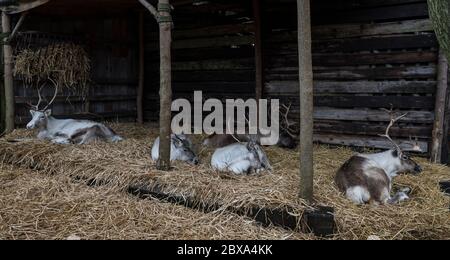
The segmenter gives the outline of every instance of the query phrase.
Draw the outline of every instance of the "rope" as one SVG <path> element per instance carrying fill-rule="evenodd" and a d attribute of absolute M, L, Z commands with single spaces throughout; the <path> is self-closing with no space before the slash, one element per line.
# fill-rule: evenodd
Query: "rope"
<path fill-rule="evenodd" d="M 160 15 L 157 17 L 158 23 L 162 24 L 163 23 L 173 23 L 173 20 L 171 15 L 170 14 L 172 12 L 172 6 L 169 4 L 163 3 L 159 3 L 158 6 L 158 12 L 165 12 L 169 13 L 169 15 L 167 16 L 162 16 Z"/>

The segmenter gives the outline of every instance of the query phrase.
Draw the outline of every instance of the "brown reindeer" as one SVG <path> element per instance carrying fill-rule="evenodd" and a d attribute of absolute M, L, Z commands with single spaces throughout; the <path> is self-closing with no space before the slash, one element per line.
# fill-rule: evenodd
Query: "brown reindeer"
<path fill-rule="evenodd" d="M 387 138 L 393 145 L 394 149 L 379 153 L 371 154 L 358 154 L 349 159 L 338 171 L 335 178 L 335 182 L 341 192 L 345 194 L 347 198 L 357 204 L 364 204 L 368 203 L 379 204 L 397 204 L 409 198 L 410 189 L 403 189 L 391 197 L 392 181 L 399 173 L 409 173 L 418 174 L 422 172 L 421 166 L 411 159 L 390 136 L 389 132 L 396 122 L 405 117 L 405 114 L 396 118 L 390 109 L 391 120 L 386 130 L 385 134 L 380 136 Z M 416 142 L 413 146 L 412 151 L 422 151 Z"/>
<path fill-rule="evenodd" d="M 280 113 L 283 120 L 280 124 L 280 132 L 278 141 L 277 146 L 282 148 L 293 149 L 297 148 L 297 143 L 296 139 L 299 136 L 295 134 L 296 132 L 293 128 L 296 124 L 288 119 L 288 115 L 289 115 L 292 104 L 288 105 L 290 106 L 282 105 L 282 108 L 285 110 L 284 113 Z M 203 145 L 213 148 L 219 148 L 223 147 L 239 142 L 246 142 L 255 141 L 259 144 L 261 144 L 261 139 L 267 137 L 259 133 L 257 136 L 252 136 L 252 141 L 249 135 L 242 135 L 218 134 L 214 134 L 206 138 Z"/>

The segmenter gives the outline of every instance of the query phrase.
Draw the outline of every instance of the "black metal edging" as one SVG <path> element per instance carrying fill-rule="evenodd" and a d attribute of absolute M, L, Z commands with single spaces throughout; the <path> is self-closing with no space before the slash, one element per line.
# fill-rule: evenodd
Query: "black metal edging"
<path fill-rule="evenodd" d="M 290 214 L 288 209 L 277 209 L 259 208 L 255 207 L 250 210 L 246 210 L 230 207 L 225 210 L 245 217 L 249 217 L 265 227 L 273 225 L 279 227 L 289 230 L 297 230 L 309 233 L 313 233 L 317 236 L 324 237 L 331 236 L 335 233 L 336 225 L 334 215 L 334 209 L 329 207 L 319 207 L 314 210 L 308 210 L 300 217 L 294 216 Z M 190 198 L 176 195 L 170 195 L 162 191 L 161 187 L 157 187 L 150 189 L 144 186 L 130 186 L 127 191 L 133 195 L 143 199 L 154 198 L 162 201 L 179 205 L 206 213 L 214 212 L 222 208 L 222 206 L 216 203 L 211 205 L 204 202 L 196 202 Z"/>

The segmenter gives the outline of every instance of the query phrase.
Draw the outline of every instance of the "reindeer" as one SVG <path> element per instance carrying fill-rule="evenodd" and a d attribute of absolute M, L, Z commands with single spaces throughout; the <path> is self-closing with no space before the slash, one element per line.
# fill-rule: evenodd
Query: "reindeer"
<path fill-rule="evenodd" d="M 179 135 L 171 134 L 171 144 L 170 161 L 181 161 L 186 162 L 193 165 L 197 165 L 199 163 L 199 159 L 193 150 L 193 145 L 191 141 L 187 136 L 183 135 Z M 151 153 L 152 160 L 156 162 L 159 158 L 159 154 L 160 138 L 158 137 L 155 141 L 152 148 Z"/>
<path fill-rule="evenodd" d="M 246 142 L 243 142 L 235 136 L 231 134 L 230 136 L 235 139 L 235 143 L 230 144 L 224 147 L 217 149 L 213 154 L 211 160 L 211 165 L 213 169 L 220 171 L 229 171 L 237 175 L 258 173 L 264 170 L 272 171 L 272 168 L 266 154 L 258 142 L 258 135 L 245 136 Z M 228 121 L 227 125 L 228 129 L 231 129 Z"/>
<path fill-rule="evenodd" d="M 338 171 L 335 178 L 335 182 L 340 191 L 344 193 L 348 199 L 357 204 L 364 204 L 368 203 L 377 205 L 396 204 L 409 199 L 410 188 L 403 189 L 398 192 L 391 198 L 392 183 L 393 179 L 400 173 L 407 173 L 420 174 L 422 170 L 421 166 L 411 159 L 390 136 L 390 130 L 400 119 L 404 118 L 407 114 L 395 118 L 392 108 L 389 112 L 391 117 L 391 121 L 386 130 L 385 134 L 380 136 L 386 138 L 394 147 L 394 149 L 379 153 L 373 154 L 358 154 L 349 159 Z M 413 146 L 412 151 L 420 152 L 422 151 L 417 142 Z"/>
<path fill-rule="evenodd" d="M 37 90 L 39 99 L 36 105 L 29 104 L 31 108 L 30 113 L 32 117 L 31 121 L 27 125 L 27 129 L 38 129 L 39 131 L 37 138 L 41 140 L 47 140 L 57 144 L 88 144 L 100 140 L 112 142 L 118 142 L 123 140 L 123 138 L 119 136 L 110 128 L 101 123 L 85 120 L 77 120 L 69 119 L 61 120 L 57 119 L 52 116 L 52 111 L 49 107 L 57 97 L 58 90 L 56 87 L 54 95 L 50 102 L 42 109 L 39 108 L 42 102 L 41 88 Z"/>
<path fill-rule="evenodd" d="M 291 103 L 289 106 L 281 105 L 287 111 L 281 115 L 284 120 L 280 125 L 280 132 L 278 141 L 277 146 L 282 148 L 293 149 L 297 148 L 297 144 L 295 131 L 292 127 L 296 124 L 288 119 L 288 115 L 291 108 Z M 213 148 L 221 148 L 235 143 L 244 142 L 251 142 L 249 135 L 241 135 L 219 134 L 214 134 L 209 136 L 204 140 L 203 145 Z M 259 133 L 256 137 L 256 142 L 261 145 L 261 139 L 267 137 Z"/>

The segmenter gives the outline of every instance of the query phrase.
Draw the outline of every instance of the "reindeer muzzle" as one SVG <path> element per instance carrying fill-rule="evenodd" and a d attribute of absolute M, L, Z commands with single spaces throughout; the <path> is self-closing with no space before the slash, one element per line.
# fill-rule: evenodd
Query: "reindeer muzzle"
<path fill-rule="evenodd" d="M 423 172 L 423 168 L 419 165 L 416 165 L 414 169 L 414 172 L 415 174 L 419 174 Z"/>

